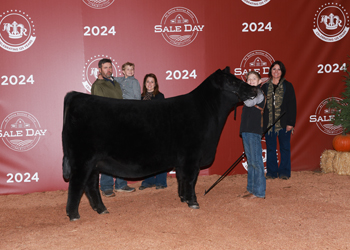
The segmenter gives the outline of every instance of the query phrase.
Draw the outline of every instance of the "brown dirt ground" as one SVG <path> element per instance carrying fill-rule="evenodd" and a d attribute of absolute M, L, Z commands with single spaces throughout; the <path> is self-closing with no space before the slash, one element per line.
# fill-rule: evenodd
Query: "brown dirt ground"
<path fill-rule="evenodd" d="M 168 177 L 168 188 L 163 190 L 148 189 L 131 193 L 119 193 L 113 198 L 102 198 L 110 213 L 101 215 L 92 210 L 85 195 L 83 196 L 79 209 L 81 217 L 80 221 L 70 222 L 65 213 L 67 191 L 42 192 L 23 195 L 0 195 L 0 249 L 204 249 L 350 249 L 350 176 L 342 176 L 331 173 L 325 174 L 318 172 L 302 171 L 304 172 L 292 172 L 292 178 L 288 180 L 267 180 L 266 199 L 254 199 L 248 200 L 238 197 L 245 191 L 247 175 L 238 175 L 228 176 L 204 196 L 204 192 L 220 177 L 216 175 L 199 177 L 196 189 L 200 210 L 189 209 L 187 204 L 181 203 L 177 195 L 176 178 Z M 133 182 L 129 185 L 139 188 L 140 182 Z"/>

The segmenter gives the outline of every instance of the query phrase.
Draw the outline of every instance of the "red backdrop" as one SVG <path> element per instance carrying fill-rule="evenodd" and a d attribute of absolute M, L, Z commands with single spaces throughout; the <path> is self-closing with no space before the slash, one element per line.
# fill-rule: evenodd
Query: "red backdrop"
<path fill-rule="evenodd" d="M 292 171 L 311 170 L 319 167 L 320 156 L 324 150 L 332 148 L 331 142 L 335 134 L 341 133 L 341 128 L 332 126 L 329 121 L 331 114 L 325 105 L 331 96 L 338 97 L 343 88 L 342 70 L 349 54 L 350 34 L 348 34 L 350 1 L 345 0 L 325 1 L 279 0 L 240 0 L 198 1 L 178 0 L 174 1 L 150 0 L 146 1 L 90 0 L 30 0 L 14 0 L 3 2 L 0 7 L 0 73 L 1 77 L 0 92 L 0 194 L 21 193 L 66 189 L 67 185 L 62 178 L 62 150 L 61 139 L 63 100 L 66 93 L 73 90 L 88 93 L 94 78 L 98 60 L 104 57 L 112 58 L 116 75 L 121 75 L 121 65 L 128 60 L 136 64 L 135 76 L 141 83 L 144 75 L 151 72 L 156 74 L 160 83 L 160 90 L 168 97 L 184 94 L 192 90 L 217 69 L 229 66 L 236 77 L 241 77 L 250 69 L 258 70 L 266 81 L 269 67 L 274 60 L 282 60 L 287 68 L 286 79 L 293 83 L 296 92 L 298 109 L 295 133 L 292 137 Z M 243 152 L 242 140 L 239 136 L 241 108 L 238 108 L 237 119 L 231 113 L 227 120 L 219 144 L 215 161 L 211 167 L 202 171 L 202 175 L 223 173 Z M 245 173 L 244 160 L 235 168 L 234 173 Z"/>

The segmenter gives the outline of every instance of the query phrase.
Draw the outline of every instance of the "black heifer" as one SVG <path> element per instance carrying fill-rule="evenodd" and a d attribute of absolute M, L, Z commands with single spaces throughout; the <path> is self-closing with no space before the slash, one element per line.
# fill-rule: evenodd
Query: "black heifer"
<path fill-rule="evenodd" d="M 214 159 L 219 138 L 228 115 L 233 106 L 237 103 L 256 96 L 256 88 L 250 86 L 230 73 L 228 67 L 224 70 L 218 70 L 210 76 L 193 91 L 184 95 L 157 101 L 116 100 L 74 92 L 67 93 L 64 102 L 64 121 L 62 135 L 64 156 L 63 161 L 63 174 L 65 179 L 69 181 L 69 187 L 66 211 L 71 221 L 80 218 L 78 208 L 83 192 L 88 197 L 90 204 L 99 214 L 108 212 L 101 199 L 99 188 L 99 172 L 125 178 L 140 178 L 175 168 L 178 185 L 178 194 L 182 202 L 187 202 L 190 208 L 199 208 L 195 192 L 195 187 L 200 167 L 211 165 Z"/>

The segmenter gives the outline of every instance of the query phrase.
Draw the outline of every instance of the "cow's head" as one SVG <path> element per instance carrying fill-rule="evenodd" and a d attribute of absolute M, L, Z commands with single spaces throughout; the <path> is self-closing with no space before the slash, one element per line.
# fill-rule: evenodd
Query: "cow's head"
<path fill-rule="evenodd" d="M 244 101 L 248 99 L 252 99 L 256 97 L 257 93 L 257 87 L 255 87 L 251 86 L 242 80 L 237 78 L 237 77 L 230 73 L 230 69 L 231 68 L 227 67 L 225 69 L 221 71 L 220 76 L 222 73 L 223 80 L 221 81 L 223 90 L 233 93 L 238 96 L 238 97 L 240 101 Z"/>

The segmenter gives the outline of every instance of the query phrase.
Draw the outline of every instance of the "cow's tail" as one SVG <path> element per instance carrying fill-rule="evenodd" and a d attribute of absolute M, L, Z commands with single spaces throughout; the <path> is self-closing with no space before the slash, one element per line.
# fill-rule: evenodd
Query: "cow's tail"
<path fill-rule="evenodd" d="M 63 177 L 66 182 L 68 182 L 70 177 L 71 171 L 71 167 L 69 163 L 68 152 L 67 132 L 67 128 L 68 122 L 67 122 L 69 107 L 70 100 L 73 93 L 71 92 L 66 95 L 64 101 L 63 123 L 62 136 L 63 157 L 62 164 Z"/>
<path fill-rule="evenodd" d="M 71 167 L 70 167 L 68 158 L 65 156 L 64 155 L 62 165 L 63 173 L 63 177 L 66 182 L 68 182 L 70 177 L 71 169 Z"/>

